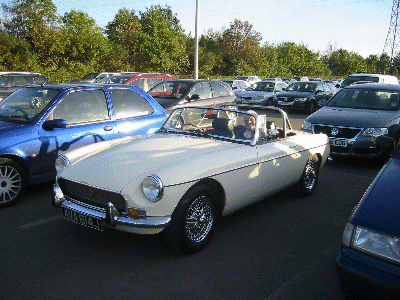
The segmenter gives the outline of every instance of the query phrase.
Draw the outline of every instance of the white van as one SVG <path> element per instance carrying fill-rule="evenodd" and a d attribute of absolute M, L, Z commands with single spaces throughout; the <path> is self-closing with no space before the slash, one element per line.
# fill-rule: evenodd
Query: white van
<path fill-rule="evenodd" d="M 375 74 L 367 73 L 359 73 L 355 74 L 351 74 L 342 82 L 341 86 L 342 88 L 350 85 L 357 82 L 372 82 L 390 84 L 399 84 L 399 81 L 397 77 L 392 75 Z"/>

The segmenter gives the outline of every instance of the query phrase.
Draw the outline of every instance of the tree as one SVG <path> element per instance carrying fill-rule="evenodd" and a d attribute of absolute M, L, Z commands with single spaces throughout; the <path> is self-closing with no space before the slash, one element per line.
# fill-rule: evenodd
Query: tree
<path fill-rule="evenodd" d="M 139 65 L 142 70 L 154 71 L 156 70 L 175 73 L 186 72 L 189 65 L 188 56 L 186 50 L 186 37 L 179 21 L 168 6 L 162 8 L 159 4 L 148 9 L 144 12 L 140 12 L 140 21 L 142 29 L 142 33 L 140 36 L 139 54 L 140 58 Z"/>
<path fill-rule="evenodd" d="M 243 22 L 236 19 L 230 25 L 230 27 L 223 32 L 220 44 L 220 48 L 225 66 L 225 74 L 235 75 L 238 74 L 249 74 L 254 73 L 260 68 L 260 50 L 261 34 L 253 29 L 253 26 L 247 21 Z"/>
<path fill-rule="evenodd" d="M 350 74 L 360 72 L 366 72 L 368 67 L 366 62 L 364 58 L 358 54 L 342 49 L 338 49 L 340 50 L 333 51 L 332 54 L 323 58 L 326 63 L 327 67 L 332 71 L 333 76 L 341 77 L 345 77 Z"/>
<path fill-rule="evenodd" d="M 23 38 L 30 41 L 37 28 L 50 27 L 57 27 L 59 23 L 59 17 L 57 14 L 57 9 L 51 0 L 13 0 L 11 5 L 2 4 L 2 8 L 6 16 L 6 21 L 2 22 L 4 27 L 7 32 L 14 36 Z"/>
<path fill-rule="evenodd" d="M 129 12 L 129 10 L 125 8 L 119 10 L 115 17 L 113 21 L 107 24 L 105 31 L 106 35 L 113 45 L 118 48 L 119 51 L 124 62 L 133 70 L 138 70 L 138 61 L 140 61 L 139 52 L 140 38 L 140 34 L 142 34 L 142 29 L 140 21 L 138 17 L 133 10 Z"/>
<path fill-rule="evenodd" d="M 32 55 L 32 51 L 31 46 L 27 41 L 21 38 L 16 37 L 0 29 L 0 71 L 13 71 L 17 70 L 24 71 L 36 71 L 41 70 L 36 56 Z"/>

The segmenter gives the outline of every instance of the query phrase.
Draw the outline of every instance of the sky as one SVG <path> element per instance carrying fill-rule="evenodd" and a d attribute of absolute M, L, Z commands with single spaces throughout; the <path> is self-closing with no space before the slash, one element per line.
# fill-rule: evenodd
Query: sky
<path fill-rule="evenodd" d="M 395 0 L 267 0 L 198 0 L 199 10 L 198 35 L 205 34 L 209 28 L 218 31 L 229 28 L 230 24 L 236 19 L 249 22 L 255 31 L 261 33 L 262 39 L 262 44 L 266 43 L 274 45 L 284 42 L 291 42 L 307 46 L 310 50 L 324 54 L 330 46 L 335 50 L 342 49 L 359 54 L 365 58 L 372 54 L 381 55 L 384 49 L 390 54 L 392 45 L 384 46 L 388 35 L 391 21 L 392 7 Z M 195 31 L 196 0 L 164 0 L 160 1 L 134 0 L 53 0 L 61 17 L 66 12 L 73 10 L 85 12 L 96 21 L 98 26 L 104 27 L 113 20 L 119 9 L 127 8 L 136 12 L 145 11 L 153 5 L 169 6 L 180 21 L 182 27 L 186 33 L 194 37 Z M 12 0 L 0 0 L 3 4 Z"/>

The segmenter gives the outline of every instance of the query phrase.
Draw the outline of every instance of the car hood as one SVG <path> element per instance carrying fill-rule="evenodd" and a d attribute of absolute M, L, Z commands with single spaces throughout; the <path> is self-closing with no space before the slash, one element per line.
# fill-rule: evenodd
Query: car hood
<path fill-rule="evenodd" d="M 329 107 L 325 106 L 305 119 L 312 124 L 324 124 L 338 126 L 355 127 L 359 128 L 378 127 L 384 127 L 388 125 L 392 121 L 396 118 L 399 118 L 399 114 L 398 111 L 369 110 L 365 109 L 355 109 L 347 108 Z"/>
<path fill-rule="evenodd" d="M 304 92 L 286 91 L 282 91 L 276 96 L 281 97 L 299 98 L 308 98 L 314 96 L 314 92 Z"/>
<path fill-rule="evenodd" d="M 84 155 L 84 159 L 76 160 L 68 167 L 59 172 L 58 176 L 86 184 L 116 191 L 120 191 L 128 184 L 137 178 L 144 178 L 146 175 L 163 173 L 162 179 L 165 185 L 173 184 L 179 182 L 182 176 L 189 180 L 191 170 L 189 161 L 196 161 L 197 163 L 206 155 L 228 149 L 244 146 L 239 144 L 194 136 L 171 134 L 163 134 L 159 133 L 150 136 L 138 138 L 116 144 L 101 151 L 94 151 L 92 155 Z M 176 165 L 182 163 L 187 168 L 183 173 L 181 168 L 179 175 L 169 176 L 168 172 L 164 173 L 161 171 L 171 165 Z M 197 170 L 196 175 L 211 168 L 202 160 L 200 167 L 204 167 L 204 170 Z"/>
<path fill-rule="evenodd" d="M 400 237 L 400 200 L 399 196 L 400 192 L 400 186 L 398 183 L 398 179 L 400 175 L 400 161 L 397 159 L 390 159 L 387 164 L 383 167 L 366 193 L 355 214 L 352 218 L 351 222 L 356 225 L 378 232 L 396 237 Z"/>
<path fill-rule="evenodd" d="M 237 96 L 245 98 L 256 98 L 261 96 L 262 97 L 266 97 L 274 95 L 274 92 L 260 91 L 245 91 L 237 93 Z"/>

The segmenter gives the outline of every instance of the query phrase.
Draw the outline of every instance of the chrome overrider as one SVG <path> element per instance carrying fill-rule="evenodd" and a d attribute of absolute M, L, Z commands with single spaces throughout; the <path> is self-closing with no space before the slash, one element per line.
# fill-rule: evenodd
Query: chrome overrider
<path fill-rule="evenodd" d="M 126 213 L 120 213 L 111 202 L 108 202 L 106 210 L 90 206 L 85 206 L 77 203 L 65 197 L 61 189 L 58 184 L 54 184 L 53 188 L 52 203 L 54 207 L 59 208 L 63 207 L 85 215 L 100 218 L 107 225 L 113 227 L 117 225 L 140 228 L 164 228 L 168 226 L 171 220 L 171 217 L 146 217 L 146 214 L 144 210 L 140 210 L 138 216 L 136 217 L 131 216 Z"/>

